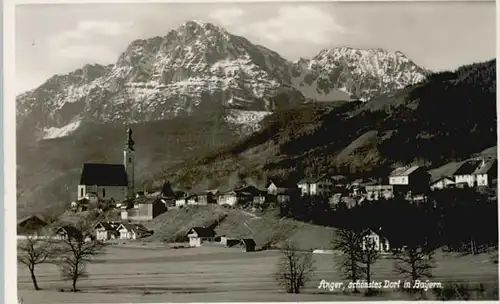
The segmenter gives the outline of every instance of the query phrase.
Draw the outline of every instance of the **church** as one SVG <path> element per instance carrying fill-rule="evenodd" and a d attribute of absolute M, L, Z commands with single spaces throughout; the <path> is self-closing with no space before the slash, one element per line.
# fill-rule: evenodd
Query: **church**
<path fill-rule="evenodd" d="M 78 187 L 77 201 L 84 199 L 102 201 L 114 200 L 116 202 L 121 202 L 125 200 L 134 198 L 135 193 L 134 184 L 134 167 L 135 163 L 134 150 L 135 143 L 132 138 L 133 131 L 129 128 L 127 131 L 127 136 L 123 153 L 123 164 L 114 164 L 84 163 Z"/>

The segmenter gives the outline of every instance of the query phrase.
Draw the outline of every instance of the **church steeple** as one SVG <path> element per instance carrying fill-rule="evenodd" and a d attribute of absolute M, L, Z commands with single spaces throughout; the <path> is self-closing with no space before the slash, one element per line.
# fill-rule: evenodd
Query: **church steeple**
<path fill-rule="evenodd" d="M 134 151 L 134 148 L 135 142 L 132 138 L 133 130 L 132 132 L 131 128 L 128 128 L 127 131 L 127 139 L 125 143 L 126 150 L 127 149 L 131 149 L 129 150 Z"/>
<path fill-rule="evenodd" d="M 135 197 L 134 171 L 135 163 L 134 147 L 135 143 L 132 137 L 133 132 L 129 127 L 126 132 L 127 138 L 125 142 L 124 153 L 124 164 L 127 175 L 128 186 L 127 187 L 127 199 L 131 199 Z"/>

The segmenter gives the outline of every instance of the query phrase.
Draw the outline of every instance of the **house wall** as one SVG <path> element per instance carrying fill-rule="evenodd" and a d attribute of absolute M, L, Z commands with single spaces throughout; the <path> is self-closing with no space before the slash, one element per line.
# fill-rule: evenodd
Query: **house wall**
<path fill-rule="evenodd" d="M 374 243 L 375 250 L 381 252 L 387 252 L 391 249 L 390 248 L 388 240 L 382 237 L 381 237 L 374 233 L 371 234 L 364 237 L 362 244 L 363 250 L 366 250 L 369 243 L 372 242 Z"/>
<path fill-rule="evenodd" d="M 310 189 L 309 184 L 298 184 L 298 188 L 300 189 L 302 195 L 308 195 L 310 193 Z"/>
<path fill-rule="evenodd" d="M 329 196 L 332 192 L 333 184 L 329 179 L 325 178 L 316 182 L 317 183 L 310 184 L 309 189 L 309 195 L 324 195 Z"/>
<path fill-rule="evenodd" d="M 129 231 L 123 228 L 119 230 L 120 235 L 120 239 L 130 240 L 134 240 L 136 239 L 136 235 L 133 231 Z"/>
<path fill-rule="evenodd" d="M 220 242 L 221 244 L 226 245 L 227 243 L 228 238 L 224 236 L 222 236 L 220 240 Z"/>
<path fill-rule="evenodd" d="M 392 176 L 390 177 L 389 178 L 389 184 L 392 185 L 409 185 L 409 177 L 407 176 Z"/>
<path fill-rule="evenodd" d="M 453 181 L 446 179 L 442 179 L 435 183 L 430 186 L 431 190 L 440 190 L 448 187 L 449 186 L 454 184 L 454 181 Z"/>
<path fill-rule="evenodd" d="M 128 216 L 127 216 L 130 220 L 145 221 L 151 220 L 159 215 L 164 213 L 167 211 L 167 207 L 160 201 L 156 201 L 156 202 L 148 204 L 138 204 L 134 206 L 134 208 L 127 210 Z"/>
<path fill-rule="evenodd" d="M 193 237 L 189 237 L 189 243 L 190 247 L 200 247 L 202 242 L 201 239 L 202 238 L 191 236 Z"/>
<path fill-rule="evenodd" d="M 96 239 L 99 240 L 107 240 L 108 238 L 108 234 L 106 230 L 102 229 L 97 229 L 96 232 Z"/>
<path fill-rule="evenodd" d="M 390 199 L 394 197 L 394 187 L 391 185 L 377 185 L 373 186 L 367 186 L 365 187 L 366 195 L 367 200 L 371 200 Z"/>
<path fill-rule="evenodd" d="M 127 191 L 127 186 L 94 186 L 78 185 L 78 194 L 77 196 L 79 200 L 85 197 L 88 193 L 93 192 L 97 193 L 98 198 L 105 200 L 113 199 L 118 202 L 120 202 L 126 199 Z"/>
<path fill-rule="evenodd" d="M 228 205 L 233 206 L 237 204 L 237 197 L 234 195 L 222 195 L 219 197 L 218 204 L 221 205 Z"/>
<path fill-rule="evenodd" d="M 267 191 L 268 189 L 268 194 L 273 195 L 277 195 L 278 191 L 278 187 L 277 189 L 276 185 L 272 184 L 268 187 Z"/>
<path fill-rule="evenodd" d="M 184 199 L 179 199 L 175 201 L 175 206 L 177 207 L 181 206 L 186 205 L 186 200 Z"/>
<path fill-rule="evenodd" d="M 475 183 L 475 176 L 473 175 L 456 175 L 455 178 L 455 182 L 456 184 L 463 183 L 467 183 L 469 187 L 474 187 Z"/>
<path fill-rule="evenodd" d="M 477 185 L 480 186 L 488 186 L 489 184 L 488 174 L 478 174 L 477 176 L 476 174 Z"/>

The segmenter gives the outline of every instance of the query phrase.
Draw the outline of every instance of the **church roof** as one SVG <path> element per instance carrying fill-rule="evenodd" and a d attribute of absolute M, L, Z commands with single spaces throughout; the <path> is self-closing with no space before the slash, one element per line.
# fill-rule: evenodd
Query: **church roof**
<path fill-rule="evenodd" d="M 79 185 L 87 185 L 110 186 L 127 186 L 127 174 L 124 165 L 120 164 L 106 164 L 88 163 L 84 163 L 82 171 Z"/>

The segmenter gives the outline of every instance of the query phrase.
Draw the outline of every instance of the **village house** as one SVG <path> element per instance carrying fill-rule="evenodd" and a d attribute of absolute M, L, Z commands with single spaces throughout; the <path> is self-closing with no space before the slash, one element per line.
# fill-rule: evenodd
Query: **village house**
<path fill-rule="evenodd" d="M 98 222 L 94 227 L 96 238 L 97 240 L 101 241 L 105 241 L 114 239 L 119 238 L 119 234 L 118 230 L 117 230 L 121 223 L 120 222 L 106 221 L 104 222 Z"/>
<path fill-rule="evenodd" d="M 204 227 L 194 227 L 189 230 L 187 234 L 186 234 L 189 239 L 189 243 L 190 247 L 199 247 L 201 246 L 203 242 L 213 242 L 215 238 L 216 233 L 215 232 L 212 228 Z"/>
<path fill-rule="evenodd" d="M 42 229 L 48 225 L 48 223 L 39 216 L 37 215 L 31 215 L 22 219 L 17 222 L 17 235 L 34 235 L 38 234 L 41 230 Z"/>
<path fill-rule="evenodd" d="M 83 238 L 83 235 L 81 231 L 74 226 L 72 225 L 64 225 L 59 227 L 55 230 L 56 238 L 57 239 L 62 240 L 66 240 L 69 238 L 78 240 Z"/>
<path fill-rule="evenodd" d="M 257 201 L 262 201 L 262 198 L 266 199 L 265 198 L 267 191 L 261 190 L 254 186 L 248 185 L 243 186 L 220 194 L 217 201 L 219 205 L 226 205 L 233 206 L 238 205 L 251 204 Z M 255 197 L 259 197 L 256 201 Z"/>
<path fill-rule="evenodd" d="M 476 182 L 477 186 L 482 187 L 492 186 L 494 180 L 497 179 L 498 172 L 496 171 L 498 170 L 497 165 L 497 161 L 496 159 L 493 159 L 489 160 L 482 160 L 481 163 L 476 169 L 473 173 L 476 177 Z"/>
<path fill-rule="evenodd" d="M 363 237 L 362 245 L 362 249 L 365 250 L 369 249 L 372 246 L 373 249 L 379 252 L 389 252 L 390 250 L 390 245 L 388 240 L 384 237 L 378 234 L 371 230 L 370 230 L 368 234 Z"/>
<path fill-rule="evenodd" d="M 90 199 L 91 195 L 95 194 L 98 200 L 112 200 L 120 202 L 126 199 L 130 199 L 134 197 L 134 145 L 132 138 L 132 130 L 128 128 L 127 133 L 128 136 L 123 154 L 124 160 L 124 164 L 111 164 L 89 163 L 84 163 L 77 191 L 77 201 L 85 198 Z"/>
<path fill-rule="evenodd" d="M 430 185 L 430 189 L 434 191 L 437 190 L 441 190 L 447 188 L 453 187 L 455 184 L 455 180 L 451 177 L 446 176 L 442 176 L 438 178 L 433 180 Z"/>
<path fill-rule="evenodd" d="M 233 190 L 229 190 L 231 191 L 224 192 L 219 195 L 218 200 L 218 204 L 220 205 L 224 205 L 235 206 L 238 202 L 238 198 L 239 200 L 238 194 Z"/>
<path fill-rule="evenodd" d="M 119 238 L 122 240 L 134 240 L 149 236 L 153 234 L 153 232 L 148 230 L 142 224 L 122 223 L 121 223 L 116 230 L 119 232 Z"/>
<path fill-rule="evenodd" d="M 394 190 L 393 185 L 368 185 L 366 186 L 365 187 L 366 199 L 369 201 L 373 201 L 385 199 L 387 200 L 393 198 L 394 196 Z"/>
<path fill-rule="evenodd" d="M 275 197 L 277 202 L 285 202 L 290 200 L 292 196 L 300 194 L 300 189 L 295 184 L 280 180 L 276 179 L 270 179 L 267 185 L 267 194 L 272 197 Z"/>
<path fill-rule="evenodd" d="M 178 207 L 183 206 L 187 204 L 186 199 L 186 197 L 181 197 L 183 198 L 179 198 L 175 200 L 175 206 Z"/>
<path fill-rule="evenodd" d="M 245 238 L 240 240 L 240 245 L 244 250 L 246 252 L 252 252 L 256 250 L 256 242 L 253 240 L 255 239 Z"/>
<path fill-rule="evenodd" d="M 140 197 L 128 202 L 127 201 L 126 206 L 122 206 L 121 216 L 122 220 L 143 221 L 149 221 L 166 212 L 168 209 L 164 202 L 160 198 L 156 197 Z"/>
<path fill-rule="evenodd" d="M 176 206 L 191 205 L 201 205 L 216 204 L 217 202 L 217 197 L 218 191 L 216 190 L 209 190 L 194 194 L 187 195 L 184 197 L 176 200 L 175 203 Z"/>
<path fill-rule="evenodd" d="M 215 242 L 219 241 L 220 243 L 226 247 L 232 247 L 240 243 L 240 239 L 234 238 L 230 238 L 224 235 L 222 236 L 213 238 Z"/>
<path fill-rule="evenodd" d="M 300 190 L 302 195 L 310 195 L 331 196 L 332 190 L 334 184 L 332 180 L 327 175 L 323 175 L 323 176 L 315 178 L 304 178 L 303 180 L 299 181 L 297 185 Z"/>
<path fill-rule="evenodd" d="M 431 176 L 423 167 L 417 166 L 408 166 L 404 167 L 399 167 L 392 171 L 389 177 L 389 184 L 392 185 L 395 193 L 404 194 L 409 191 L 420 193 L 425 193 L 429 189 L 429 185 Z"/>
<path fill-rule="evenodd" d="M 270 195 L 274 195 L 285 194 L 292 195 L 300 190 L 295 184 L 282 181 L 275 179 L 270 179 L 267 185 L 267 193 Z"/>
<path fill-rule="evenodd" d="M 483 161 L 475 159 L 477 160 L 470 160 L 466 161 L 457 169 L 453 175 L 455 179 L 455 183 L 458 187 L 462 187 L 462 185 L 464 185 L 468 187 L 474 187 L 476 183 L 476 179 L 474 174 L 473 174 L 476 169 L 481 163 Z"/>
<path fill-rule="evenodd" d="M 463 163 L 457 170 L 454 174 L 455 182 L 458 188 L 464 185 L 468 187 L 472 187 L 479 186 L 484 187 L 491 186 L 493 182 L 497 177 L 497 160 L 493 159 L 477 159 L 473 160 L 469 160 Z"/>

